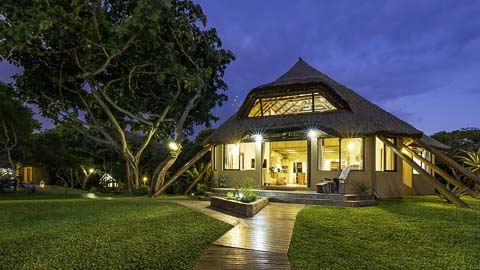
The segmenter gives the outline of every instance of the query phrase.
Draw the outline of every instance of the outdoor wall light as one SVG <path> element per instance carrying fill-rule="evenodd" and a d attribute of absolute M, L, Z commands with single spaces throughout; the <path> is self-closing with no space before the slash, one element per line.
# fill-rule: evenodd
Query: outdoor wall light
<path fill-rule="evenodd" d="M 253 137 L 256 143 L 257 142 L 261 142 L 263 140 L 263 136 L 260 134 L 254 134 Z"/>
<path fill-rule="evenodd" d="M 168 145 L 169 148 L 174 151 L 177 151 L 179 148 L 177 143 L 172 141 L 173 142 L 169 142 Z"/>
<path fill-rule="evenodd" d="M 317 131 L 312 129 L 308 131 L 308 137 L 311 138 L 316 138 L 317 136 Z"/>

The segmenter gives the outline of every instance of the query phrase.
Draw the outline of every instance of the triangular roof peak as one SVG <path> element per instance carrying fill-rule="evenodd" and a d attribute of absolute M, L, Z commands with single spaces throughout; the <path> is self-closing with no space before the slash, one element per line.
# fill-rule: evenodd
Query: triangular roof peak
<path fill-rule="evenodd" d="M 314 68 L 306 62 L 300 57 L 299 57 L 297 62 L 285 73 L 282 75 L 276 80 L 273 82 L 276 83 L 289 81 L 300 80 L 310 78 L 320 78 L 325 79 L 325 74 L 322 73 Z"/>

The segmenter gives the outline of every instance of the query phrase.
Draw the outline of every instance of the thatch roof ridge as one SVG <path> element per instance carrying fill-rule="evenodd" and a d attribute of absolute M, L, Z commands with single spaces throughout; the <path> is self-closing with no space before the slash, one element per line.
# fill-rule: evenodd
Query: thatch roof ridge
<path fill-rule="evenodd" d="M 420 142 L 441 150 L 449 150 L 451 147 L 429 136 L 425 135 L 420 139 Z"/>
<path fill-rule="evenodd" d="M 222 124 L 209 138 L 209 142 L 215 143 L 239 141 L 246 133 L 255 130 L 267 130 L 314 127 L 336 136 L 345 137 L 355 135 L 382 134 L 403 136 L 419 138 L 424 134 L 407 123 L 364 98 L 352 90 L 329 77 L 306 63 L 303 59 L 299 58 L 296 64 L 273 82 L 258 86 L 250 91 L 240 110 Z M 251 118 L 246 117 L 245 114 L 248 110 L 252 100 L 256 95 L 268 92 L 283 92 L 278 89 L 288 89 L 295 86 L 313 86 L 325 88 L 348 104 L 347 109 L 329 112 L 289 115 L 281 115 L 265 117 Z"/>

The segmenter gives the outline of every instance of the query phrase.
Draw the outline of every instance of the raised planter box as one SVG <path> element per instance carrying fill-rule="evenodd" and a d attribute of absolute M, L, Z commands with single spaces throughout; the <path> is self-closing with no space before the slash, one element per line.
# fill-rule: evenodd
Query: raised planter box
<path fill-rule="evenodd" d="M 225 210 L 242 215 L 248 217 L 252 217 L 268 204 L 268 197 L 259 197 L 256 201 L 249 203 L 245 203 L 220 197 L 211 197 L 211 206 Z"/>

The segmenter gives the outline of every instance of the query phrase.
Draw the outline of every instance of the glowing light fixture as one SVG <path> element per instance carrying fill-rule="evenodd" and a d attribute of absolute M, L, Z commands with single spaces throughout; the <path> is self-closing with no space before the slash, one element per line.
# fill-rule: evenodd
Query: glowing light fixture
<path fill-rule="evenodd" d="M 308 132 L 308 137 L 311 138 L 316 138 L 317 136 L 317 131 L 312 129 L 311 128 Z"/>
<path fill-rule="evenodd" d="M 42 190 L 43 189 L 45 188 L 45 182 L 42 180 L 41 179 L 39 186 Z"/>
<path fill-rule="evenodd" d="M 263 136 L 260 134 L 254 134 L 253 137 L 256 143 L 257 142 L 261 142 L 263 140 Z"/>
<path fill-rule="evenodd" d="M 142 179 L 143 181 L 144 186 L 145 186 L 148 179 L 145 175 Z"/>
<path fill-rule="evenodd" d="M 171 150 L 176 151 L 179 149 L 178 145 L 177 143 L 172 141 L 173 142 L 169 142 L 168 146 Z"/>
<path fill-rule="evenodd" d="M 232 147 L 232 152 L 234 155 L 238 155 L 239 153 L 239 149 L 240 151 L 239 146 L 239 144 L 234 144 Z"/>
<path fill-rule="evenodd" d="M 92 168 L 91 169 L 90 167 L 89 172 L 91 175 L 94 171 L 94 169 Z"/>

